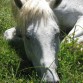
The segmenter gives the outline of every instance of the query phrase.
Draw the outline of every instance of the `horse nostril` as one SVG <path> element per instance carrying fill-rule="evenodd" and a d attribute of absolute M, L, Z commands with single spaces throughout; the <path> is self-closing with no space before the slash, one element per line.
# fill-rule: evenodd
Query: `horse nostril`
<path fill-rule="evenodd" d="M 58 83 L 59 83 L 59 81 L 55 82 Z"/>

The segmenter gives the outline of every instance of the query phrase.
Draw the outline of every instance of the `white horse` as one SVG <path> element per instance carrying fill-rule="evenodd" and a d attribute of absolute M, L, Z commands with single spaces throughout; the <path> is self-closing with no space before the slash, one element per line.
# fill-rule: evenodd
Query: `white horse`
<path fill-rule="evenodd" d="M 69 32 L 66 38 L 64 38 L 64 40 L 62 42 L 66 39 L 69 41 L 67 42 L 70 42 L 70 38 L 68 37 L 70 37 L 75 40 L 76 39 L 77 39 L 77 43 L 82 43 L 83 41 L 83 0 L 62 0 L 60 4 L 57 8 L 54 8 L 54 11 L 59 21 L 60 25 L 59 25 L 62 31 L 63 29 L 64 32 L 67 31 Z"/>
<path fill-rule="evenodd" d="M 81 0 L 46 0 L 13 0 L 16 2 L 14 3 L 13 1 L 13 10 L 14 16 L 17 22 L 17 27 L 18 28 L 14 27 L 5 31 L 4 35 L 7 40 L 10 40 L 14 38 L 18 37 L 19 33 L 21 34 L 24 42 L 25 48 L 28 58 L 32 61 L 34 66 L 42 66 L 44 67 L 37 70 L 41 72 L 42 79 L 47 81 L 48 82 L 55 82 L 59 81 L 59 80 L 58 76 L 56 72 L 57 66 L 57 55 L 56 55 L 58 50 L 59 40 L 59 28 L 57 24 L 57 20 L 55 17 L 55 16 L 56 15 L 58 19 L 60 24 L 59 23 L 60 28 L 64 30 L 68 30 L 72 29 L 69 33 L 67 37 L 66 37 L 70 43 L 70 38 L 69 40 L 68 36 L 71 36 L 72 40 L 74 38 L 74 39 L 78 38 L 78 43 L 79 43 L 83 42 L 83 27 L 82 29 L 83 23 L 83 1 Z M 57 6 L 57 3 L 60 3 L 59 6 Z M 52 12 L 51 8 L 53 9 L 54 13 Z M 56 8 L 55 8 L 56 6 L 58 7 Z M 65 40 L 64 38 L 63 42 Z M 53 14 L 55 13 L 55 15 Z M 73 26 L 73 30 L 72 28 Z M 73 35 L 74 33 L 74 36 Z"/>
<path fill-rule="evenodd" d="M 11 40 L 15 37 L 16 39 L 16 35 L 21 35 L 24 42 L 24 45 L 27 56 L 32 62 L 35 68 L 40 75 L 41 75 L 42 79 L 41 81 L 51 82 L 54 83 L 59 81 L 59 78 L 56 71 L 57 67 L 57 60 L 58 60 L 56 55 L 58 50 L 59 42 L 59 27 L 56 21 L 57 21 L 56 17 L 54 13 L 50 7 L 49 5 L 51 5 L 49 1 L 41 0 L 12 0 L 13 2 L 12 1 L 13 11 L 14 17 L 17 23 L 17 28 L 14 27 L 5 31 L 4 36 L 5 36 L 7 40 Z M 19 33 L 21 34 L 18 34 Z"/>

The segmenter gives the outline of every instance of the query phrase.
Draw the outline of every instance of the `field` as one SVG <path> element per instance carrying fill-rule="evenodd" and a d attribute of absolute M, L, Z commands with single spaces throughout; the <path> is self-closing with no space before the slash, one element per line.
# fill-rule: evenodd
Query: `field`
<path fill-rule="evenodd" d="M 27 67 L 32 64 L 27 64 L 27 62 L 23 46 L 23 43 L 18 41 L 19 42 L 10 42 L 6 41 L 3 37 L 3 34 L 5 30 L 12 27 L 16 25 L 12 17 L 11 13 L 11 9 L 10 0 L 0 0 L 0 83 L 39 83 L 40 79 L 34 69 L 34 68 Z M 83 51 L 80 50 L 81 46 L 82 48 L 83 46 L 81 43 L 80 45 L 76 44 L 76 41 L 72 41 L 71 43 L 65 43 L 67 42 L 63 43 L 60 47 L 60 50 L 58 54 L 58 58 L 59 62 L 58 72 L 60 79 L 60 83 L 83 83 Z"/>

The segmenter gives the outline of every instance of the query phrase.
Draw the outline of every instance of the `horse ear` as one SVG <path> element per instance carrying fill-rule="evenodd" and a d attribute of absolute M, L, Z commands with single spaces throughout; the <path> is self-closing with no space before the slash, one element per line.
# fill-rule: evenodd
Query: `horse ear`
<path fill-rule="evenodd" d="M 19 9 L 21 8 L 23 4 L 22 4 L 21 0 L 14 0 L 14 1 L 16 5 Z"/>
<path fill-rule="evenodd" d="M 56 7 L 63 1 L 61 0 L 56 0 L 55 5 L 54 3 L 54 7 Z"/>

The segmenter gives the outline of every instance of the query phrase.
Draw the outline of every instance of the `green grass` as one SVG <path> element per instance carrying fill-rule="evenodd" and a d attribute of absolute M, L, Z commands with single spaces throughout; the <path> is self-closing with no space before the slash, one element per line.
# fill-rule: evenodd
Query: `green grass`
<path fill-rule="evenodd" d="M 59 71 L 61 78 L 61 83 L 83 83 L 83 51 L 80 50 L 81 46 L 82 48 L 83 46 L 81 45 L 76 44 L 76 42 L 71 42 L 73 43 L 66 43 L 61 45 L 59 56 Z"/>
<path fill-rule="evenodd" d="M 14 26 L 15 26 L 15 22 L 14 22 L 12 17 L 11 14 L 11 6 L 9 2 L 11 1 L 7 0 L 0 0 L 0 83 L 39 83 L 39 79 L 38 76 L 34 70 L 31 70 L 27 68 L 27 64 L 26 66 L 21 65 L 24 64 L 28 63 L 27 62 L 21 59 L 19 56 L 23 56 L 24 58 L 25 52 L 24 54 L 21 50 L 21 47 L 24 45 L 20 46 L 20 45 L 17 44 L 19 43 L 20 44 L 19 42 L 15 43 L 16 42 L 12 43 L 12 44 L 4 40 L 6 39 L 3 38 L 3 34 L 5 30 Z M 83 83 L 83 51 L 80 51 L 80 47 L 82 47 L 82 45 L 77 45 L 77 44 L 73 42 L 69 44 L 67 43 L 65 43 L 61 45 L 60 50 L 58 55 L 59 63 L 58 71 L 60 79 L 60 83 Z M 29 75 L 24 74 L 28 71 L 33 71 L 32 73 L 30 72 Z M 17 48 L 14 46 L 17 46 L 17 45 L 19 46 Z M 25 70 L 27 71 L 22 71 Z M 23 48 L 22 49 L 23 51 Z M 28 69 L 25 69 L 26 68 Z"/>

